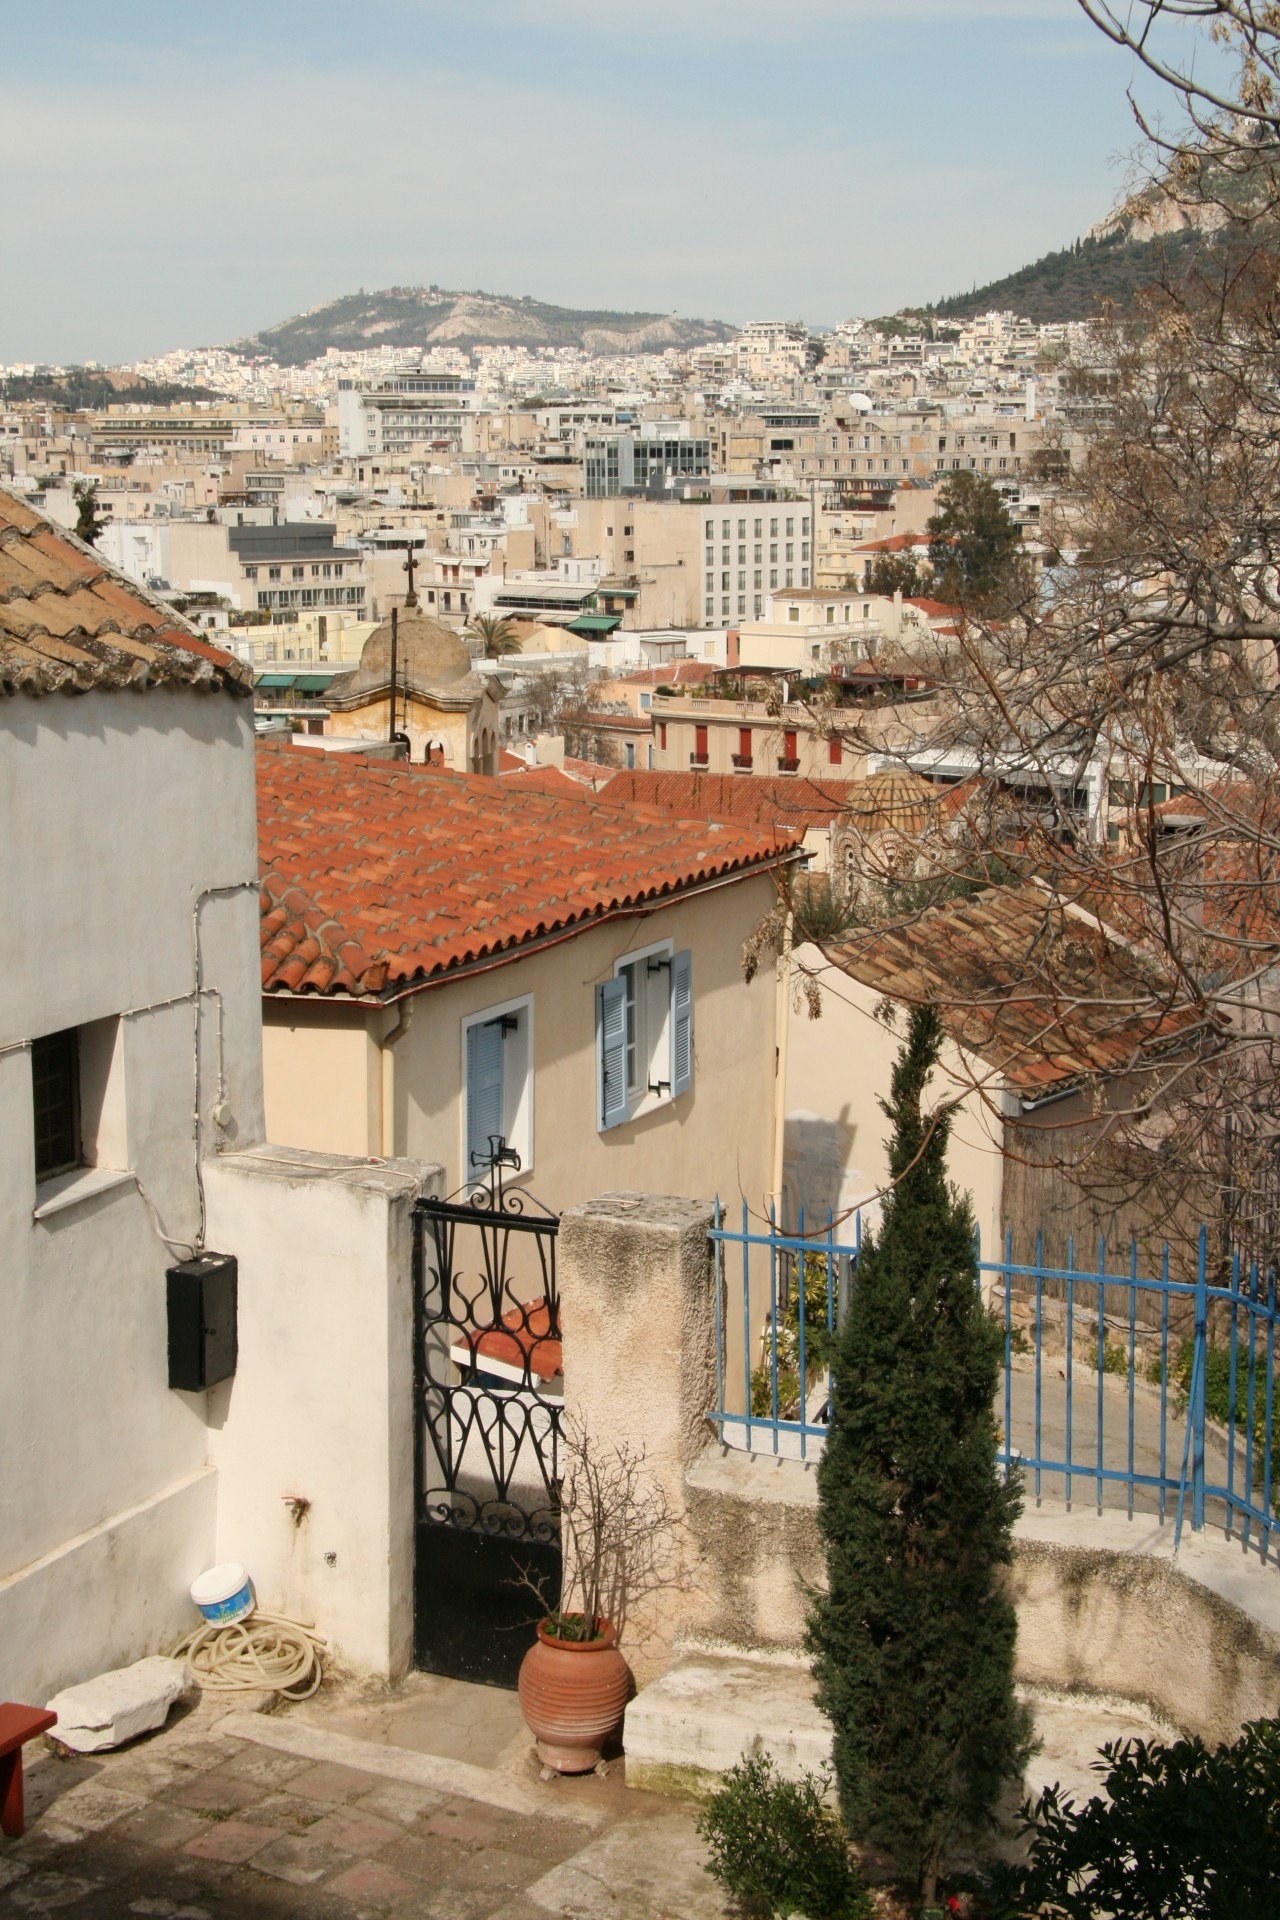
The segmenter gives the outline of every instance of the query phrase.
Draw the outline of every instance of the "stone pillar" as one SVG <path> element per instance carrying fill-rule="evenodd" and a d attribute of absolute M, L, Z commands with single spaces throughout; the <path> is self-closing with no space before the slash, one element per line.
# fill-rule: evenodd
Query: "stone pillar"
<path fill-rule="evenodd" d="M 715 1394 L 715 1322 L 714 1269 L 708 1235 L 712 1222 L 711 1203 L 663 1196 L 611 1192 L 562 1215 L 556 1260 L 565 1334 L 565 1413 L 598 1439 L 645 1452 L 645 1470 L 663 1490 L 675 1525 L 669 1582 L 633 1605 L 626 1624 L 623 1646 L 640 1686 L 667 1668 L 675 1643 L 694 1626 L 702 1610 L 696 1575 L 697 1555 L 687 1525 L 686 1471 L 713 1436 L 707 1419 Z"/>

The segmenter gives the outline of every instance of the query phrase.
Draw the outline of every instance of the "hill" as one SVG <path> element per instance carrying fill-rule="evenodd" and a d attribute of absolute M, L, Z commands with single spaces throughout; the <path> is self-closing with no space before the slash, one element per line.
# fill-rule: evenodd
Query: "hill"
<path fill-rule="evenodd" d="M 216 401 L 222 396 L 204 387 L 146 381 L 139 382 L 81 367 L 70 367 L 60 374 L 10 375 L 0 379 L 0 397 L 9 403 L 31 402 L 66 410 L 102 409 L 114 404 L 135 404 L 163 406 L 182 401 Z"/>
<path fill-rule="evenodd" d="M 410 347 L 505 345 L 528 347 L 581 347 L 597 353 L 658 351 L 724 340 L 737 330 L 717 321 L 685 320 L 673 315 L 582 310 L 553 306 L 531 299 L 417 286 L 351 294 L 321 305 L 232 344 L 239 352 L 265 355 L 283 365 L 300 365 L 333 348 L 351 351 L 381 346 Z"/>
<path fill-rule="evenodd" d="M 1153 283 L 1166 266 L 1179 275 L 1215 253 L 1220 243 L 1215 235 L 1193 229 L 1166 233 L 1147 239 L 1132 239 L 1118 226 L 1107 232 L 1092 234 L 1065 249 L 1047 254 L 1017 272 L 966 293 L 945 298 L 926 310 L 941 319 L 961 319 L 995 310 L 1010 310 L 1034 322 L 1048 323 L 1090 319 L 1099 313 L 1104 301 L 1125 302 L 1144 286 Z"/>

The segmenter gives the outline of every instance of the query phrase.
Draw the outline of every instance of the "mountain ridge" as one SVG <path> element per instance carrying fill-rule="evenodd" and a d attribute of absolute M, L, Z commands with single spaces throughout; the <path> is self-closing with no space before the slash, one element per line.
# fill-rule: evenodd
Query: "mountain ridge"
<path fill-rule="evenodd" d="M 340 296 L 229 344 L 236 352 L 265 355 L 282 365 L 301 365 L 332 348 L 352 352 L 379 346 L 431 348 L 450 345 L 467 351 L 480 344 L 537 347 L 581 347 L 594 352 L 658 351 L 725 340 L 738 330 L 725 323 L 656 313 L 569 309 L 523 296 L 494 295 L 481 291 L 449 291 L 433 286 L 400 286 Z"/>

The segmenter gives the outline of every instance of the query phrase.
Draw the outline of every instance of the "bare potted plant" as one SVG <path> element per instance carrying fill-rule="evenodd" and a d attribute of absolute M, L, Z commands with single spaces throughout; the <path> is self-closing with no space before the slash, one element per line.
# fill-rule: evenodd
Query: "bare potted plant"
<path fill-rule="evenodd" d="M 665 1494 L 645 1472 L 645 1453 L 627 1445 L 604 1442 L 570 1419 L 564 1435 L 560 1506 L 564 1559 L 561 1597 L 537 1627 L 537 1639 L 523 1659 L 518 1682 L 519 1701 L 544 1765 L 560 1773 L 585 1773 L 598 1765 L 604 1745 L 620 1725 L 632 1687 L 631 1671 L 618 1646 L 630 1603 L 662 1582 L 672 1529 Z M 523 1579 L 546 1605 L 546 1594 L 538 1577 L 526 1572 Z"/>

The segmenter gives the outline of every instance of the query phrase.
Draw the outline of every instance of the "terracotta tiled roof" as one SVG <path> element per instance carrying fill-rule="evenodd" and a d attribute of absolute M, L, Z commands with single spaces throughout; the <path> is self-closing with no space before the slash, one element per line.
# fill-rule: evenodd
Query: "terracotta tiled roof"
<path fill-rule="evenodd" d="M 961 617 L 961 610 L 954 605 L 923 596 L 904 597 L 903 605 L 914 607 L 922 611 L 931 619 L 947 619 L 954 620 Z"/>
<path fill-rule="evenodd" d="M 927 533 L 903 533 L 859 543 L 853 550 L 859 552 L 868 552 L 899 553 L 918 547 L 928 547 L 931 543 L 931 536 Z"/>
<path fill-rule="evenodd" d="M 684 659 L 678 659 L 661 666 L 638 670 L 616 676 L 616 682 L 627 686 L 652 687 L 667 685 L 700 684 L 711 678 L 718 670 L 712 662 Z"/>
<path fill-rule="evenodd" d="M 779 778 L 654 770 L 616 772 L 599 796 L 614 805 L 643 807 L 690 819 L 720 820 L 751 824 L 757 830 L 784 833 L 829 825 L 847 813 L 853 797 L 867 783 L 859 781 L 825 781 L 796 777 Z"/>
<path fill-rule="evenodd" d="M 258 759 L 262 974 L 266 991 L 373 996 L 432 981 L 485 958 L 516 957 L 528 945 L 672 896 L 713 878 L 756 871 L 799 844 L 724 825 L 635 817 L 584 792 L 549 792 L 515 779 L 440 774 L 402 764 L 323 756 L 260 745 Z"/>
<path fill-rule="evenodd" d="M 106 565 L 99 556 L 14 495 L 0 487 L 0 694 L 79 692 L 95 687 L 141 689 L 158 685 L 178 685 L 251 694 L 252 671 L 197 635 L 170 611 Z"/>
<path fill-rule="evenodd" d="M 1184 1001 L 1121 940 L 1038 884 L 991 887 L 970 898 L 946 903 L 887 926 L 864 930 L 825 948 L 828 959 L 843 972 L 889 998 L 909 1004 L 934 1003 L 954 1040 L 1001 1072 L 1009 1085 L 1032 1098 L 1095 1075 L 1129 1070 L 1176 1046 L 1210 1043 L 1216 1031 L 1212 1016 Z"/>

